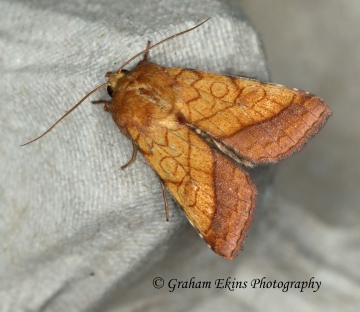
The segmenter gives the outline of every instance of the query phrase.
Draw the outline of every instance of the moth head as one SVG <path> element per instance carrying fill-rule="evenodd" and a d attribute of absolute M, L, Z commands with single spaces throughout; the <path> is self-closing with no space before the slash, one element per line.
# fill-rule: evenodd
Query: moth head
<path fill-rule="evenodd" d="M 113 90 L 114 90 L 119 79 L 123 78 L 123 77 L 128 75 L 130 72 L 130 71 L 123 69 L 119 72 L 107 72 L 104 76 L 108 78 L 108 82 L 107 91 L 110 97 L 114 96 L 113 95 Z"/>
<path fill-rule="evenodd" d="M 203 22 L 191 28 L 173 35 L 163 40 L 152 46 L 151 47 L 149 42 L 146 49 L 142 51 L 135 55 L 127 61 L 121 66 L 117 72 L 109 72 L 104 76 L 108 78 L 108 82 L 101 85 L 97 87 L 84 96 L 80 101 L 76 104 L 49 128 L 46 131 L 36 138 L 28 142 L 21 145 L 22 146 L 30 144 L 36 141 L 41 138 L 52 130 L 56 125 L 73 111 L 91 95 L 102 88 L 107 87 L 108 94 L 112 97 L 118 80 L 122 78 L 130 73 L 129 71 L 123 69 L 124 67 L 139 56 L 144 55 L 144 59 L 146 59 L 148 52 L 157 46 L 164 42 L 186 33 L 200 26 L 208 20 L 208 19 Z M 105 101 L 97 101 L 98 103 Z"/>

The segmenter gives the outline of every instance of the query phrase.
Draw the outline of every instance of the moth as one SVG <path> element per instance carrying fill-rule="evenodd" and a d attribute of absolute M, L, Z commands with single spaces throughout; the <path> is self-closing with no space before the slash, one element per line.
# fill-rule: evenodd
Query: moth
<path fill-rule="evenodd" d="M 205 21 L 196 26 L 167 38 L 153 45 L 148 42 L 147 48 L 123 64 L 118 71 L 105 73 L 108 81 L 89 93 L 41 136 L 25 144 L 31 143 L 45 135 L 88 97 L 99 89 L 106 87 L 112 99 L 92 102 L 96 104 L 104 104 L 104 110 L 110 113 L 122 133 L 132 142 L 133 150 L 131 160 L 121 168 L 128 167 L 136 158 L 138 150 L 159 178 L 165 202 L 166 219 L 168 220 L 168 208 L 165 191 L 167 189 L 186 215 L 199 234 L 212 250 L 226 259 L 234 259 L 242 245 L 251 222 L 256 203 L 257 190 L 246 168 L 264 164 L 275 163 L 303 147 L 307 140 L 323 126 L 331 112 L 322 99 L 309 93 L 275 84 L 261 82 L 250 78 L 229 76 L 189 69 L 163 67 L 147 60 L 149 51 L 163 42 L 190 31 L 202 25 Z M 131 72 L 123 68 L 140 55 L 145 56 Z"/>

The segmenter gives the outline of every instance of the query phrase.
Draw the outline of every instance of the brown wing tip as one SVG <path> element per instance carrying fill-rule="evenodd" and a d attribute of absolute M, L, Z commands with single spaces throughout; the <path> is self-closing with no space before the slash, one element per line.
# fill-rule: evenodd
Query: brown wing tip
<path fill-rule="evenodd" d="M 236 212 L 232 211 L 229 217 L 229 212 L 228 207 L 222 206 L 217 206 L 217 212 L 214 218 L 206 239 L 211 249 L 222 257 L 228 260 L 233 260 L 236 258 L 237 254 L 242 247 L 246 238 L 246 234 L 253 220 L 253 213 L 256 207 L 256 203 L 257 189 L 251 180 L 249 175 L 245 173 L 248 182 L 242 186 L 248 187 L 249 196 L 247 199 L 248 208 L 243 207 Z"/>
<path fill-rule="evenodd" d="M 304 92 L 301 97 L 300 103 L 292 103 L 285 109 L 271 120 L 271 124 L 280 124 L 285 120 L 287 121 L 287 125 L 283 125 L 282 131 L 287 131 L 287 133 L 291 133 L 293 142 L 289 140 L 285 144 L 285 141 L 281 143 L 285 145 L 278 150 L 267 157 L 261 157 L 257 158 L 258 154 L 251 155 L 252 162 L 256 165 L 270 163 L 276 163 L 282 159 L 286 158 L 293 154 L 294 152 L 302 150 L 305 146 L 309 139 L 316 135 L 326 123 L 328 119 L 332 114 L 332 112 L 323 99 Z"/>
<path fill-rule="evenodd" d="M 288 151 L 288 153 L 284 154 L 283 158 L 290 156 L 293 152 L 302 150 L 306 144 L 309 139 L 317 134 L 327 122 L 328 118 L 332 115 L 332 111 L 330 109 L 326 104 L 324 100 L 316 96 L 312 96 L 311 98 L 307 100 L 305 105 L 310 113 L 316 118 L 311 125 L 293 148 Z M 311 120 L 309 117 L 309 123 Z"/>
<path fill-rule="evenodd" d="M 248 231 L 253 220 L 253 213 L 256 207 L 256 198 L 257 192 L 255 188 L 254 186 L 254 188 L 255 192 L 252 201 L 252 205 L 248 216 L 243 227 L 241 229 L 238 237 L 236 239 L 236 237 L 232 240 L 225 241 L 217 245 L 214 251 L 222 257 L 228 260 L 234 260 L 237 256 L 238 252 L 242 249 L 244 243 L 247 236 L 247 231 Z"/>

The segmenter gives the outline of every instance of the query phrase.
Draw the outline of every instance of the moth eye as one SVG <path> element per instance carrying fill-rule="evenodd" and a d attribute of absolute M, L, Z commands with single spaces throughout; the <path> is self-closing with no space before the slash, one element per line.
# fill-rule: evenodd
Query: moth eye
<path fill-rule="evenodd" d="M 107 88 L 107 92 L 111 98 L 113 95 L 113 90 L 109 85 Z"/>
<path fill-rule="evenodd" d="M 125 74 L 129 74 L 131 72 L 128 70 L 122 69 L 121 72 Z"/>

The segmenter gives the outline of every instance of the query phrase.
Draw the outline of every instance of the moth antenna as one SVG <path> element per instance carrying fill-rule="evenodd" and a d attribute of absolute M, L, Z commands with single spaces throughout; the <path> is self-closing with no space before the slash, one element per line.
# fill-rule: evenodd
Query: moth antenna
<path fill-rule="evenodd" d="M 144 54 L 161 44 L 178 36 L 182 35 L 195 29 L 199 27 L 210 19 L 210 16 L 209 18 L 205 20 L 197 25 L 184 31 L 175 34 L 169 37 L 164 39 L 152 46 L 148 47 L 131 58 L 127 61 L 119 68 L 118 73 L 120 73 L 123 68 L 132 61 L 138 57 Z M 75 105 L 58 120 L 49 128 L 42 134 L 36 138 L 28 142 L 21 145 L 22 146 L 24 146 L 32 143 L 36 141 L 44 136 L 52 130 L 57 124 L 74 110 L 87 98 L 92 94 L 102 88 L 109 85 L 110 84 L 106 83 L 99 86 L 93 90 L 91 91 L 86 95 Z"/>
<path fill-rule="evenodd" d="M 22 146 L 24 146 L 32 143 L 36 141 L 44 136 L 48 133 L 62 120 L 67 116 L 74 110 L 87 98 L 92 94 L 104 87 L 110 85 L 107 83 L 105 83 L 97 87 L 91 91 L 86 95 L 75 105 L 59 119 L 49 128 L 42 134 L 36 138 L 28 142 L 21 145 Z"/>
<path fill-rule="evenodd" d="M 182 35 L 195 29 L 199 27 L 210 19 L 212 17 L 207 18 L 207 19 L 193 27 L 183 31 L 175 34 L 162 40 L 159 42 L 149 47 L 148 47 L 134 56 L 132 57 L 122 65 L 121 66 L 118 70 L 117 72 L 120 73 L 122 69 L 132 61 L 138 57 L 146 53 L 154 48 L 159 45 L 178 36 Z"/>

